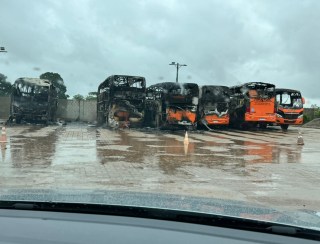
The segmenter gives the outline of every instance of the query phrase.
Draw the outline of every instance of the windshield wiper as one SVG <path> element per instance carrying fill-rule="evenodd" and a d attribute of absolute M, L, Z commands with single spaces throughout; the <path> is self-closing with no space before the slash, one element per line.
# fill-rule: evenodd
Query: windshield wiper
<path fill-rule="evenodd" d="M 0 201 L 0 209 L 30 210 L 35 211 L 67 212 L 70 213 L 95 214 L 119 216 L 143 218 L 172 221 L 213 226 L 266 233 L 282 235 L 306 239 L 316 240 L 320 240 L 320 233 L 319 231 L 306 228 L 257 220 L 228 216 L 194 212 L 178 210 L 168 209 L 154 208 L 133 206 L 115 205 L 76 203 L 52 202 L 41 202 L 19 201 Z"/>

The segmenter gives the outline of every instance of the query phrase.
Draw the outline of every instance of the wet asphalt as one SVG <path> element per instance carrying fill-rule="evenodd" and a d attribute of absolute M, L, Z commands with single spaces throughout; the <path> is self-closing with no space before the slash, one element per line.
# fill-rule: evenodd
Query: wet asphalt
<path fill-rule="evenodd" d="M 113 130 L 77 123 L 71 123 L 64 126 L 46 126 L 24 125 L 7 127 L 5 142 L 0 142 L 1 149 L 0 168 L 0 187 L 11 189 L 73 189 L 118 190 L 137 192 L 156 192 L 245 201 L 283 209 L 307 209 L 320 211 L 320 130 L 295 127 L 290 127 L 286 133 L 278 127 L 270 127 L 264 130 L 244 131 L 227 129 L 212 131 L 189 131 L 187 138 L 184 131 L 159 131 L 150 129 L 136 130 Z M 305 145 L 297 145 L 298 131 L 302 132 Z"/>

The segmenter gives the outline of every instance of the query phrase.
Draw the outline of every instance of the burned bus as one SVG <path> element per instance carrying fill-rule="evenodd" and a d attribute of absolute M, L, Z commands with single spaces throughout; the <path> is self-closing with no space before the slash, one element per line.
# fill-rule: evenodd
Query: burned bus
<path fill-rule="evenodd" d="M 185 83 L 166 82 L 162 83 L 158 83 L 147 88 L 147 100 L 145 125 L 147 126 L 166 129 L 172 129 L 185 128 L 192 129 L 196 127 L 197 123 L 197 111 L 199 95 L 199 88 L 197 84 L 193 83 Z"/>
<path fill-rule="evenodd" d="M 200 88 L 199 109 L 198 107 L 199 118 L 199 122 L 204 125 L 208 126 L 212 126 L 229 125 L 229 111 L 230 95 L 230 91 L 228 87 L 224 86 L 217 86 L 211 85 L 209 86 L 203 86 Z"/>
<path fill-rule="evenodd" d="M 11 102 L 9 123 L 14 121 L 18 124 L 24 121 L 34 123 L 42 122 L 47 123 L 54 120 L 58 102 L 57 90 L 50 81 L 44 79 L 34 78 L 20 78 L 15 81 L 13 86 L 13 90 L 11 96 Z"/>
<path fill-rule="evenodd" d="M 230 108 L 230 125 L 236 127 L 240 128 L 254 127 L 258 125 L 262 128 L 266 128 L 268 124 L 272 124 L 276 122 L 275 89 L 275 85 L 267 83 L 259 82 L 250 82 L 242 85 L 234 86 L 230 88 L 231 93 Z"/>
<path fill-rule="evenodd" d="M 114 75 L 109 77 L 99 85 L 97 96 L 97 119 L 99 125 L 105 124 L 108 126 L 115 128 L 142 127 L 144 119 L 146 84 L 145 77 L 136 76 L 118 75 Z"/>
<path fill-rule="evenodd" d="M 276 116 L 277 116 L 276 120 L 276 124 L 281 126 L 282 130 L 287 130 L 290 124 L 293 125 L 301 125 L 303 122 L 303 109 L 304 99 L 301 95 L 300 91 L 289 89 L 277 88 L 276 91 L 276 97 L 277 111 Z"/>

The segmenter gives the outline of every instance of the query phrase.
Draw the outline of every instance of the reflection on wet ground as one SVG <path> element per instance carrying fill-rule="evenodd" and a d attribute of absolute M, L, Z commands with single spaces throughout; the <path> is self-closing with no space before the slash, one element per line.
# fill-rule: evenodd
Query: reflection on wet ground
<path fill-rule="evenodd" d="M 249 131 L 224 130 L 215 132 L 201 131 L 188 132 L 188 136 L 182 131 L 128 130 L 110 130 L 102 128 L 89 127 L 84 124 L 70 124 L 64 127 L 52 126 L 47 127 L 35 126 L 18 126 L 7 128 L 7 142 L 1 142 L 0 186 L 5 187 L 26 188 L 86 188 L 162 192 L 252 201 L 268 204 L 277 203 L 284 207 L 309 207 L 320 206 L 319 174 L 320 168 L 318 160 L 320 154 L 319 129 L 302 129 L 305 142 L 304 146 L 297 145 L 298 128 L 294 127 L 285 132 L 275 127 L 265 130 Z"/>

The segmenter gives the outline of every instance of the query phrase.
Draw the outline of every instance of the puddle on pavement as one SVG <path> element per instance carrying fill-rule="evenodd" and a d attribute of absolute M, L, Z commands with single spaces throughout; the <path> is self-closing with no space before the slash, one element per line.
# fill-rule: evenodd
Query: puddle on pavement
<path fill-rule="evenodd" d="M 96 146 L 96 129 L 91 127 L 73 126 L 75 127 L 67 127 L 63 128 L 57 139 L 56 144 L 56 151 L 54 156 L 52 159 L 52 165 L 63 165 L 82 164 L 80 163 L 88 164 L 97 162 Z"/>
<path fill-rule="evenodd" d="M 212 146 L 204 146 L 199 148 L 202 149 L 208 150 L 212 152 L 226 152 L 230 150 L 230 148 L 215 146 L 216 147 Z"/>
<path fill-rule="evenodd" d="M 317 145 L 298 147 L 295 142 L 296 131 L 285 133 L 275 130 L 259 132 L 246 132 L 246 136 L 242 137 L 242 131 L 202 132 L 189 132 L 188 143 L 185 143 L 185 135 L 183 131 L 179 132 L 144 131 L 128 130 L 118 131 L 99 128 L 91 128 L 79 125 L 75 126 L 62 127 L 51 126 L 47 127 L 22 127 L 10 128 L 9 142 L 1 145 L 1 160 L 15 167 L 29 167 L 43 165 L 43 166 L 84 163 L 93 164 L 105 164 L 109 162 L 116 162 L 120 160 L 137 165 L 145 164 L 146 158 L 155 158 L 160 170 L 171 174 L 180 168 L 186 166 L 195 165 L 199 167 L 216 167 L 227 170 L 237 172 L 236 168 L 243 168 L 248 164 L 301 162 L 315 159 L 315 155 L 319 156 L 319 149 Z M 273 142 L 265 142 L 260 139 L 265 137 Z M 268 132 L 273 136 L 268 138 Z M 306 131 L 303 135 L 308 138 Z M 307 133 L 314 134 L 312 130 Z"/>
<path fill-rule="evenodd" d="M 36 166 L 39 167 L 48 167 L 51 163 L 51 158 L 55 152 L 55 147 L 56 135 L 54 134 L 55 128 L 46 128 L 42 127 L 30 128 L 29 129 L 25 127 L 11 127 L 7 129 L 7 142 L 1 146 L 2 161 L 5 165 L 6 168 L 10 167 L 15 168 L 28 168 Z"/>
<path fill-rule="evenodd" d="M 249 195 L 259 197 L 279 192 L 284 189 L 295 189 L 296 185 L 317 190 L 316 185 L 312 183 L 317 181 L 319 173 L 318 160 L 320 153 L 320 143 L 315 135 L 320 132 L 312 130 L 303 133 L 307 145 L 301 146 L 296 145 L 296 132 L 285 134 L 279 131 L 271 130 L 272 137 L 268 137 L 268 130 L 254 137 L 254 133 L 248 133 L 251 138 L 247 139 L 241 137 L 241 132 L 236 131 L 219 133 L 203 132 L 188 132 L 188 143 L 185 143 L 185 132 L 139 131 L 132 130 L 122 131 L 117 131 L 100 128 L 89 128 L 85 125 L 75 126 L 71 125 L 54 129 L 17 127 L 8 129 L 8 142 L 4 144 L 0 142 L 1 156 L 0 170 L 3 184 L 53 187 L 73 186 L 98 188 L 133 189 L 161 190 L 175 193 L 183 191 L 207 195 L 208 191 L 213 195 L 220 191 L 221 196 L 239 194 L 245 197 Z M 269 141 L 260 141 L 265 137 Z M 295 184 L 298 177 L 299 183 Z"/>
<path fill-rule="evenodd" d="M 120 145 L 109 145 L 105 146 L 100 146 L 99 149 L 106 150 L 121 151 L 125 151 L 130 152 L 130 150 L 128 149 L 132 148 L 132 146 Z"/>

